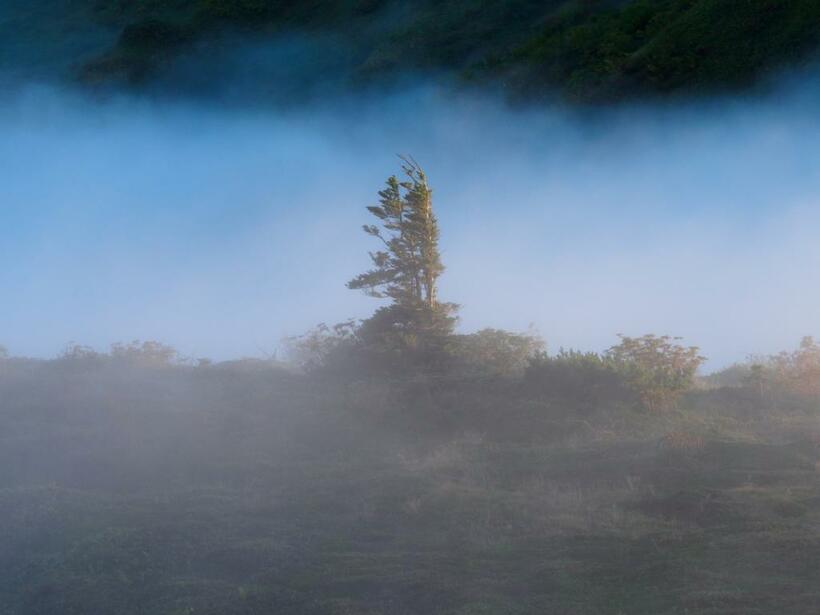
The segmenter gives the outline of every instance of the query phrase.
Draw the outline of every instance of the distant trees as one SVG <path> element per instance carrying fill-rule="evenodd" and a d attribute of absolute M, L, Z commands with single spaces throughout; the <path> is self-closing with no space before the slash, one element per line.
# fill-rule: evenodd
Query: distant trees
<path fill-rule="evenodd" d="M 57 360 L 63 364 L 78 368 L 87 368 L 118 364 L 131 367 L 166 367 L 186 362 L 174 348 L 156 341 L 143 341 L 136 340 L 126 343 L 119 342 L 112 344 L 108 353 L 96 351 L 93 347 L 70 342 L 59 355 Z"/>
<path fill-rule="evenodd" d="M 802 338 L 798 348 L 791 352 L 783 352 L 770 358 L 770 368 L 777 383 L 784 387 L 807 397 L 820 397 L 820 346 L 811 335 Z"/>
<path fill-rule="evenodd" d="M 362 323 L 359 333 L 364 342 L 385 352 L 399 352 L 405 354 L 409 351 L 425 355 L 428 361 L 432 359 L 431 353 L 440 355 L 455 325 L 457 305 L 440 301 L 438 295 L 438 279 L 444 270 L 438 246 L 439 230 L 432 202 L 432 192 L 422 168 L 412 159 L 402 157 L 402 168 L 405 178 L 403 182 L 394 176 L 387 179 L 385 188 L 379 192 L 379 204 L 366 208 L 377 220 L 376 224 L 364 225 L 364 231 L 381 242 L 382 248 L 369 254 L 374 267 L 347 282 L 348 289 L 362 290 L 370 296 L 392 300 L 389 305 L 378 309 L 374 315 Z"/>
<path fill-rule="evenodd" d="M 744 390 L 753 394 L 753 399 L 763 407 L 772 406 L 782 409 L 787 407 L 798 408 L 814 407 L 820 396 L 820 343 L 811 336 L 804 336 L 794 350 L 784 351 L 771 355 L 752 355 L 744 362 L 731 365 L 704 378 L 705 385 L 713 389 L 731 389 Z"/>
<path fill-rule="evenodd" d="M 354 371 L 361 368 L 360 362 L 362 358 L 360 351 L 361 341 L 358 334 L 359 326 L 355 321 L 349 320 L 332 326 L 322 323 L 301 335 L 285 338 L 285 353 L 289 361 L 305 371 L 312 371 L 318 369 L 332 367 L 337 371 Z"/>
<path fill-rule="evenodd" d="M 771 399 L 793 396 L 798 398 L 815 399 L 820 398 L 820 345 L 812 336 L 805 336 L 801 340 L 797 349 L 790 351 L 784 351 L 772 356 L 754 358 L 746 366 L 747 374 L 743 384 L 755 391 L 762 398 L 765 392 L 775 396 Z"/>
<path fill-rule="evenodd" d="M 115 343 L 111 345 L 110 355 L 112 359 L 129 364 L 147 367 L 161 367 L 170 365 L 180 360 L 179 353 L 172 347 L 156 341 L 143 341 L 135 340 L 128 343 Z"/>
<path fill-rule="evenodd" d="M 98 365 L 103 362 L 105 355 L 96 351 L 91 346 L 79 344 L 75 342 L 69 342 L 64 348 L 58 356 L 58 361 L 64 364 L 69 364 L 75 366 L 87 366 Z"/>

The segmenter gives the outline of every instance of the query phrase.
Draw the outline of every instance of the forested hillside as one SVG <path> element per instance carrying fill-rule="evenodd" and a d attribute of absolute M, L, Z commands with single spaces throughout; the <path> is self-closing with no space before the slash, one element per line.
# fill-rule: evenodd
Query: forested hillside
<path fill-rule="evenodd" d="M 479 2 L 475 0 L 388 2 L 381 0 L 335 0 L 307 2 L 275 2 L 271 0 L 152 0 L 105 2 L 94 0 L 37 0 L 25 3 L 14 1 L 0 11 L 0 66 L 26 67 L 29 74 L 56 72 L 89 85 L 122 84 L 143 88 L 159 83 L 163 89 L 213 93 L 226 74 L 242 73 L 247 81 L 265 81 L 269 92 L 305 94 L 332 83 L 334 87 L 378 86 L 421 76 L 482 88 L 501 88 L 514 100 L 539 100 L 557 96 L 568 102 L 596 103 L 677 94 L 693 94 L 749 87 L 776 69 L 799 66 L 812 59 L 820 31 L 820 5 L 811 0 L 610 0 L 588 1 L 572 0 Z"/>

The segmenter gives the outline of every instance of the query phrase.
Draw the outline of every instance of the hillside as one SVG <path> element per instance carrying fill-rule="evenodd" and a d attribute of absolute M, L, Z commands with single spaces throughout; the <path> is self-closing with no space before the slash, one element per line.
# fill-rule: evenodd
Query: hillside
<path fill-rule="evenodd" d="M 811 0 L 757 0 L 601 0 L 593 2 L 574 0 L 478 2 L 474 0 L 391 2 L 380 0 L 330 0 L 323 2 L 295 2 L 196 0 L 117 2 L 103 3 L 92 0 L 38 0 L 26 4 L 16 0 L 0 11 L 0 30 L 6 66 L 28 67 L 24 74 L 59 70 L 90 85 L 119 84 L 212 94 L 220 90 L 220 82 L 241 71 L 244 85 L 253 84 L 251 96 L 306 94 L 322 88 L 375 87 L 422 75 L 479 88 L 502 88 L 512 100 L 537 100 L 557 96 L 569 102 L 595 103 L 678 94 L 697 94 L 749 87 L 773 71 L 800 65 L 813 57 L 820 33 L 820 5 Z"/>

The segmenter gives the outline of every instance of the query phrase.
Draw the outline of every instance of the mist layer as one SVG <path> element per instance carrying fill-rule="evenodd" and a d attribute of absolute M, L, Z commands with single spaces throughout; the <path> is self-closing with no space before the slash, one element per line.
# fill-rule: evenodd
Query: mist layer
<path fill-rule="evenodd" d="M 50 357 L 71 340 L 102 348 L 119 339 L 160 339 L 193 356 L 229 357 L 271 355 L 283 337 L 320 323 L 367 316 L 378 303 L 345 289 L 344 283 L 367 266 L 370 242 L 360 229 L 384 179 L 398 168 L 395 153 L 410 153 L 425 166 L 434 189 L 447 271 L 442 280 L 442 298 L 462 304 L 462 330 L 491 326 L 521 330 L 534 323 L 553 350 L 560 346 L 599 350 L 615 342 L 615 334 L 670 333 L 700 345 L 716 366 L 794 345 L 799 336 L 817 331 L 820 295 L 812 279 L 820 264 L 817 165 L 820 132 L 815 105 L 799 89 L 784 86 L 777 99 L 733 100 L 674 108 L 647 108 L 580 114 L 557 111 L 512 111 L 492 100 L 449 96 L 424 88 L 384 97 L 349 97 L 285 112 L 230 109 L 176 102 L 150 102 L 124 98 L 95 101 L 52 89 L 26 88 L 0 102 L 0 292 L 4 298 L 0 340 L 14 353 Z"/>

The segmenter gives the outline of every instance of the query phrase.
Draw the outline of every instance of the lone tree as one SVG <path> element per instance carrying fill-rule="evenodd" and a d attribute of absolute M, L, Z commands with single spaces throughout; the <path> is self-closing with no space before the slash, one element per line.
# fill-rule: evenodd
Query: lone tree
<path fill-rule="evenodd" d="M 363 226 L 364 232 L 382 242 L 382 249 L 369 253 L 374 267 L 348 282 L 348 288 L 361 290 L 373 297 L 390 299 L 392 304 L 378 309 L 371 318 L 363 322 L 360 333 L 363 340 L 384 350 L 393 352 L 424 351 L 427 360 L 433 359 L 429 352 L 442 350 L 454 328 L 457 305 L 438 301 L 437 282 L 444 270 L 438 246 L 439 230 L 432 204 L 432 193 L 423 170 L 412 158 L 401 157 L 404 182 L 392 175 L 387 181 L 385 188 L 379 192 L 380 204 L 366 209 L 379 220 L 377 224 Z"/>

